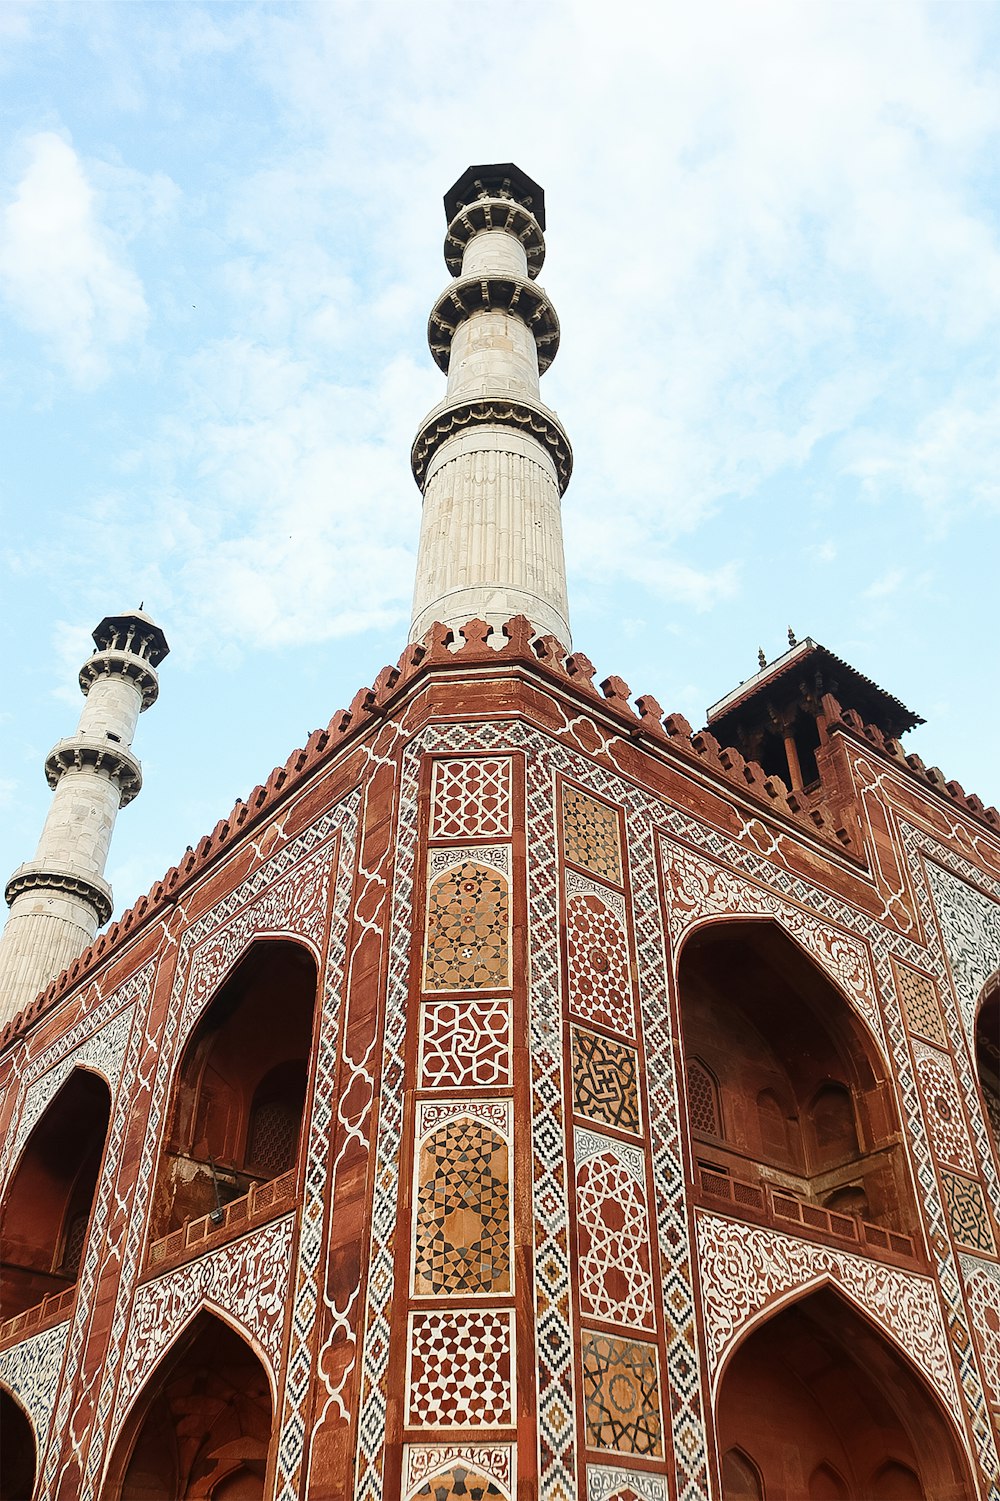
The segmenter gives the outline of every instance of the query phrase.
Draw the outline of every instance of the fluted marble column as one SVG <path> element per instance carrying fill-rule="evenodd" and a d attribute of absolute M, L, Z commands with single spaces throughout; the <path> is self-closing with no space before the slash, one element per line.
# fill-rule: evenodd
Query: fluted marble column
<path fill-rule="evenodd" d="M 558 349 L 559 325 L 554 309 L 535 280 L 544 258 L 544 194 L 538 186 L 512 163 L 470 167 L 444 198 L 449 227 L 445 243 L 445 261 L 455 277 L 431 312 L 427 336 L 436 362 L 448 374 L 447 397 L 426 417 L 411 451 L 413 471 L 424 497 L 410 640 L 419 639 L 436 620 L 455 627 L 476 616 L 498 626 L 515 614 L 525 614 L 541 634 L 553 634 L 567 649 L 571 647 L 560 504 L 573 464 L 569 441 L 555 414 L 539 401 L 539 379 Z"/>
<path fill-rule="evenodd" d="M 169 651 L 163 632 L 141 611 L 105 618 L 92 634 L 97 650 L 82 667 L 79 680 L 86 700 L 75 735 L 57 742 L 46 759 L 45 772 L 54 794 L 33 861 L 20 866 L 7 883 L 6 895 L 11 911 L 0 939 L 0 1026 L 18 1012 L 91 942 L 112 911 L 112 892 L 103 875 L 117 814 L 141 789 L 141 766 L 130 750 L 139 713 L 156 701 L 158 690 L 157 666 Z"/>

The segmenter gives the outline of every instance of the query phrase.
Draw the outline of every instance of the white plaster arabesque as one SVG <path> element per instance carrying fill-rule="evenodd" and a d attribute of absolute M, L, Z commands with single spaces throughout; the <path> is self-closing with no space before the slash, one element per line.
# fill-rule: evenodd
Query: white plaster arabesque
<path fill-rule="evenodd" d="M 272 1383 L 280 1369 L 287 1300 L 294 1215 L 290 1215 L 139 1287 L 134 1299 L 111 1432 L 113 1441 L 126 1414 L 165 1351 L 203 1305 L 220 1310 L 251 1335 L 270 1361 Z"/>
<path fill-rule="evenodd" d="M 565 888 L 567 900 L 579 896 L 583 897 L 594 896 L 616 914 L 620 922 L 624 927 L 626 920 L 625 899 L 623 895 L 594 880 L 575 871 L 567 871 L 565 875 Z"/>
<path fill-rule="evenodd" d="M 70 1327 L 70 1320 L 65 1320 L 0 1352 L 0 1383 L 13 1393 L 27 1413 L 35 1430 L 38 1459 L 44 1454 L 55 1402 L 59 1376 Z"/>
<path fill-rule="evenodd" d="M 973 1051 L 975 1047 L 975 1028 L 977 1005 L 983 986 L 1000 965 L 1000 904 L 956 875 L 929 861 L 926 866 L 928 880 L 955 984 L 963 1026 Z"/>
<path fill-rule="evenodd" d="M 702 1281 L 708 1367 L 714 1391 L 725 1358 L 751 1322 L 769 1307 L 787 1302 L 789 1295 L 828 1281 L 841 1290 L 885 1331 L 926 1374 L 961 1426 L 962 1409 L 935 1287 L 931 1281 L 872 1260 L 792 1238 L 769 1230 L 699 1212 L 696 1216 L 696 1233 Z"/>
<path fill-rule="evenodd" d="M 508 1099 L 489 1101 L 451 1100 L 434 1100 L 421 1102 L 418 1106 L 417 1139 L 422 1142 L 430 1133 L 451 1120 L 463 1117 L 483 1120 L 499 1133 L 510 1144 L 512 1133 L 512 1102 Z"/>
<path fill-rule="evenodd" d="M 437 875 L 468 862 L 484 865 L 508 877 L 511 869 L 511 851 L 508 843 L 492 846 L 452 846 L 432 849 L 428 855 L 429 885 Z"/>
<path fill-rule="evenodd" d="M 409 1499 L 422 1483 L 430 1480 L 457 1465 L 465 1466 L 489 1478 L 502 1488 L 509 1498 L 513 1495 L 515 1475 L 515 1451 L 513 1445 L 500 1443 L 484 1445 L 461 1443 L 446 1444 L 409 1444 L 404 1447 L 404 1468 L 403 1495 Z"/>
<path fill-rule="evenodd" d="M 586 1475 L 586 1501 L 606 1501 L 630 1489 L 642 1501 L 668 1501 L 669 1493 L 666 1478 L 660 1475 L 614 1467 L 588 1465 Z"/>

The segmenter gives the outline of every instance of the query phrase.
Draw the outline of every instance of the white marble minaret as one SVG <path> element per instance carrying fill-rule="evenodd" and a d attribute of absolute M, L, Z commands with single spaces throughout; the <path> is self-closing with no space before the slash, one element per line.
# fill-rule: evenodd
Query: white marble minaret
<path fill-rule="evenodd" d="M 45 772 L 54 793 L 34 860 L 19 867 L 7 883 L 6 898 L 12 910 L 0 939 L 0 1027 L 21 1009 L 92 941 L 99 927 L 112 915 L 112 893 L 103 875 L 118 810 L 132 800 L 141 788 L 141 768 L 130 749 L 139 713 L 155 701 L 159 689 L 156 668 L 169 651 L 164 634 L 141 610 L 104 619 L 92 635 L 97 649 L 81 669 L 79 681 L 86 700 L 75 735 L 57 742 L 46 759 Z"/>
<path fill-rule="evenodd" d="M 539 401 L 539 377 L 555 357 L 559 339 L 559 319 L 535 278 L 544 260 L 544 196 L 541 188 L 512 163 L 470 167 L 444 198 L 448 225 L 444 258 L 454 277 L 431 312 L 427 336 L 436 362 L 449 376 L 445 400 L 426 417 L 414 444 L 410 461 L 424 498 L 410 640 L 419 639 L 436 620 L 455 626 L 477 616 L 497 626 L 516 614 L 526 615 L 540 633 L 554 635 L 568 650 L 570 642 L 560 504 L 573 465 L 569 440 L 554 413 Z"/>

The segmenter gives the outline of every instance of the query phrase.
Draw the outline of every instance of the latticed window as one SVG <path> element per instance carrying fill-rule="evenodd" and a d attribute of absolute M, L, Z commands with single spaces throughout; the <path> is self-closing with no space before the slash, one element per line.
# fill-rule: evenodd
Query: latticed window
<path fill-rule="evenodd" d="M 291 1168 L 295 1159 L 301 1110 L 288 1100 L 272 1099 L 256 1106 L 251 1118 L 247 1158 L 248 1166 L 276 1177 Z"/>
<path fill-rule="evenodd" d="M 78 1277 L 89 1220 L 89 1209 L 73 1215 L 68 1224 L 60 1270 L 62 1274 L 74 1278 Z"/>
<path fill-rule="evenodd" d="M 717 1137 L 723 1136 L 717 1083 L 708 1069 L 698 1059 L 691 1059 L 688 1064 L 687 1075 L 687 1087 L 689 1111 L 692 1130 Z"/>

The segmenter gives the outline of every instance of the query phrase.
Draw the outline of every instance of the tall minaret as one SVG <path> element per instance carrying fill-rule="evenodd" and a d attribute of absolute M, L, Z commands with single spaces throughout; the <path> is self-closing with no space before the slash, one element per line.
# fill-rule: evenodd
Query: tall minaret
<path fill-rule="evenodd" d="M 141 766 L 130 749 L 139 713 L 156 701 L 158 690 L 157 667 L 169 650 L 164 634 L 142 610 L 103 619 L 92 635 L 97 649 L 80 670 L 79 683 L 87 699 L 75 735 L 57 742 L 45 761 L 46 776 L 54 794 L 34 860 L 21 866 L 8 881 L 5 895 L 12 910 L 0 939 L 0 1027 L 11 1018 L 88 945 L 112 913 L 112 892 L 103 875 L 118 810 L 137 796 L 141 786 Z"/>
<path fill-rule="evenodd" d="M 435 362 L 448 374 L 447 397 L 425 419 L 411 451 L 412 470 L 424 496 L 410 640 L 419 639 L 436 620 L 456 627 L 473 617 L 498 626 L 515 614 L 525 614 L 541 634 L 553 634 L 568 650 L 570 642 L 560 504 L 573 465 L 570 444 L 558 418 L 539 400 L 539 377 L 555 359 L 560 329 L 553 307 L 535 280 L 544 260 L 544 193 L 524 172 L 510 163 L 470 167 L 444 198 L 448 224 L 444 259 L 455 278 L 441 295 L 429 317 L 428 338 Z"/>

